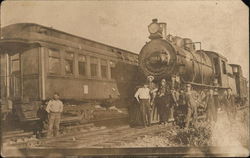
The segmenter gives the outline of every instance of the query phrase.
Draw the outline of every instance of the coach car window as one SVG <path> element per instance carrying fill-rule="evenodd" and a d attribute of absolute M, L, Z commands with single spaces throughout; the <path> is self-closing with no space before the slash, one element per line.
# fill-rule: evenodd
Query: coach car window
<path fill-rule="evenodd" d="M 78 67 L 79 75 L 85 76 L 86 74 L 86 57 L 82 55 L 79 55 L 78 58 Z"/>
<path fill-rule="evenodd" d="M 50 49 L 49 52 L 49 73 L 54 74 L 60 74 L 60 56 L 59 51 Z"/>
<path fill-rule="evenodd" d="M 98 62 L 97 58 L 91 57 L 90 59 L 90 63 L 91 75 L 92 77 L 96 77 L 97 75 Z"/>
<path fill-rule="evenodd" d="M 65 73 L 69 75 L 73 74 L 73 65 L 74 53 L 70 52 L 66 52 L 65 57 Z"/>
<path fill-rule="evenodd" d="M 111 75 L 111 79 L 115 79 L 115 63 L 112 61 L 110 61 L 110 69 Z"/>
<path fill-rule="evenodd" d="M 105 60 L 101 60 L 101 74 L 102 78 L 107 78 L 107 61 Z"/>

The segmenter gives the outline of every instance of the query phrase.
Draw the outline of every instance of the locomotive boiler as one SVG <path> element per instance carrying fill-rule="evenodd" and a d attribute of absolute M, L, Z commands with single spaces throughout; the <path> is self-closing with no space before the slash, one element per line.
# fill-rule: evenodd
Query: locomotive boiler
<path fill-rule="evenodd" d="M 149 37 L 150 41 L 145 44 L 141 50 L 139 56 L 139 65 L 142 71 L 146 76 L 150 75 L 154 76 L 156 80 L 164 78 L 169 79 L 174 75 L 180 76 L 180 79 L 184 82 L 200 84 L 207 85 L 212 85 L 215 78 L 214 65 L 212 60 L 209 56 L 207 51 L 204 51 L 200 49 L 198 50 L 195 49 L 195 44 L 191 39 L 187 38 L 181 38 L 177 36 L 174 37 L 170 35 L 165 36 L 166 32 L 166 23 L 158 23 L 157 19 L 153 19 L 152 23 L 148 27 L 150 35 Z"/>

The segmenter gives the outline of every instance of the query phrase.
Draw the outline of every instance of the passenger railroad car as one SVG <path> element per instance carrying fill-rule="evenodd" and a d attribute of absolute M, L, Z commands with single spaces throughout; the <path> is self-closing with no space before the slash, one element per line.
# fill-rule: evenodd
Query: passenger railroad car
<path fill-rule="evenodd" d="M 138 56 L 137 54 L 118 48 L 80 37 L 73 35 L 47 27 L 36 24 L 28 23 L 19 23 L 3 27 L 0 43 L 1 89 L 1 99 L 9 98 L 24 108 L 31 107 L 38 107 L 33 105 L 40 104 L 40 101 L 50 98 L 54 92 L 58 92 L 63 100 L 98 101 L 110 98 L 118 99 L 126 105 L 123 101 L 127 101 L 131 94 L 130 90 L 133 88 L 137 80 L 135 76 L 137 74 Z M 23 106 L 24 103 L 28 105 Z"/>

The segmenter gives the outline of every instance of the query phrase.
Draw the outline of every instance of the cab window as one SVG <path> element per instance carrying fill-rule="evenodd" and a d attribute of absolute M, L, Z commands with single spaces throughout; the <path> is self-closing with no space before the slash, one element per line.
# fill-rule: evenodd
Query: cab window
<path fill-rule="evenodd" d="M 222 60 L 222 68 L 223 74 L 226 74 L 227 73 L 226 69 L 226 65 L 225 61 Z"/>

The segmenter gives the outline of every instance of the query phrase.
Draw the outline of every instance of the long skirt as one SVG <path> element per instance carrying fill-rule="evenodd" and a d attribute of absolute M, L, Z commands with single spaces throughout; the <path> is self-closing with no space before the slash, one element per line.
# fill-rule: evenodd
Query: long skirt
<path fill-rule="evenodd" d="M 132 104 L 128 107 L 129 109 L 128 108 L 129 114 L 129 122 L 131 127 L 138 126 L 142 125 L 141 113 L 140 112 L 140 106 L 139 104 L 135 99 Z"/>
<path fill-rule="evenodd" d="M 167 97 L 163 96 L 164 97 L 157 97 L 156 100 L 156 105 L 159 113 L 160 121 L 160 122 L 164 122 L 168 121 L 169 115 L 169 108 L 167 102 L 168 104 L 167 99 Z"/>
<path fill-rule="evenodd" d="M 210 121 L 215 121 L 216 123 L 217 119 L 217 107 L 216 109 L 215 105 L 209 104 L 207 107 L 207 119 Z"/>

